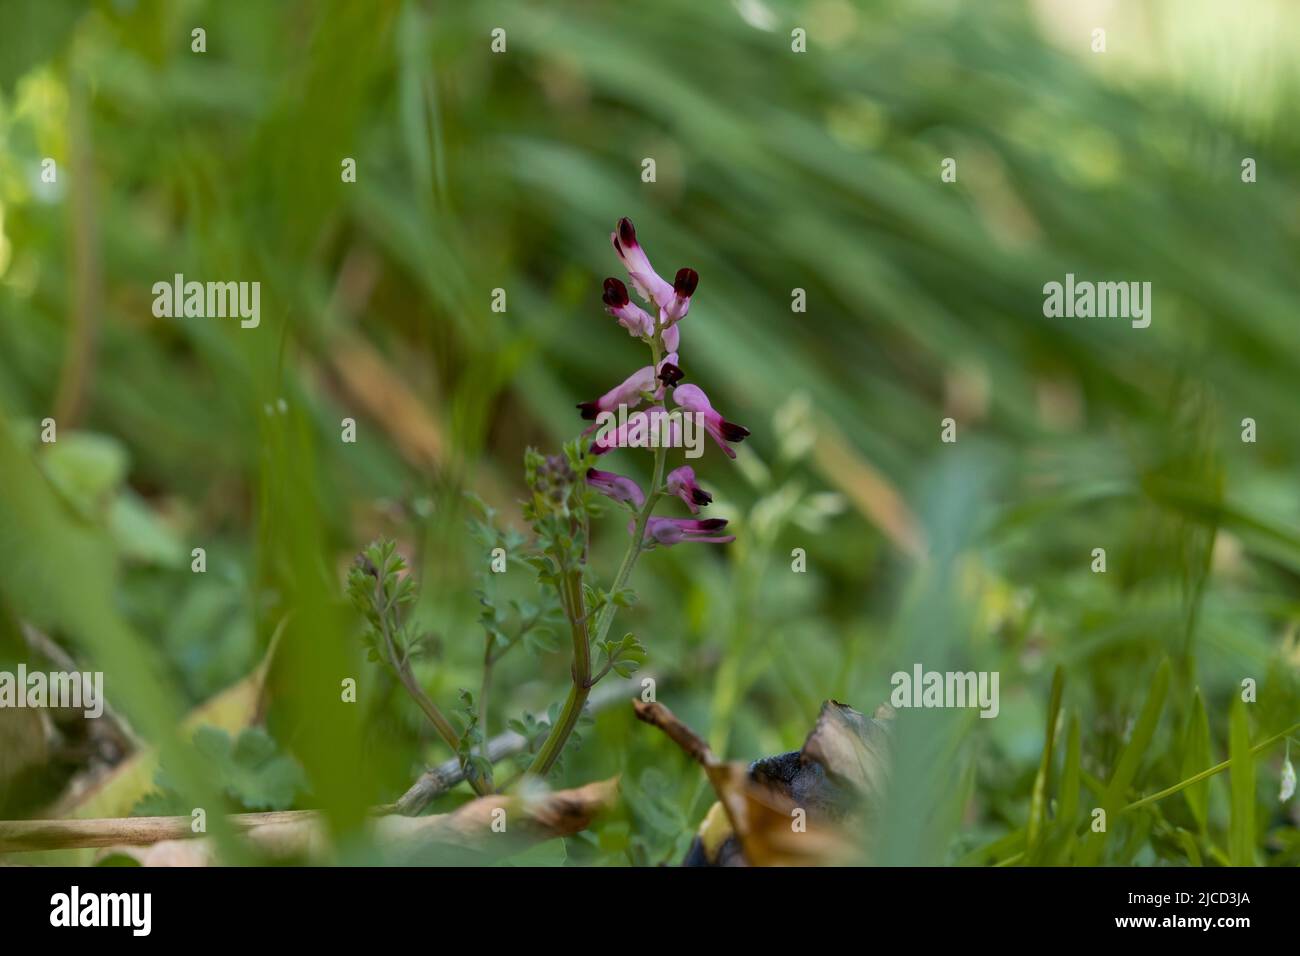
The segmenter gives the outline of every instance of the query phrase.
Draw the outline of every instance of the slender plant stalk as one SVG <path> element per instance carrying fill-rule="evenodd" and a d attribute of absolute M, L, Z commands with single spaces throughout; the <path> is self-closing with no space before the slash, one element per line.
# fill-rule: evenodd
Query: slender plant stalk
<path fill-rule="evenodd" d="M 575 727 L 590 691 L 590 641 L 583 606 L 580 571 L 569 571 L 565 577 L 565 610 L 570 619 L 574 650 L 571 687 L 560 715 L 530 768 L 532 772 L 543 776 L 550 770 Z"/>
<path fill-rule="evenodd" d="M 417 680 L 405 655 L 399 659 L 389 625 L 389 614 L 393 607 L 392 600 L 385 600 L 382 612 L 379 616 L 381 631 L 389 659 L 403 686 L 433 725 L 438 734 L 448 745 L 454 754 L 459 751 L 459 736 L 449 720 L 428 696 Z M 466 778 L 476 793 L 481 796 L 489 792 L 483 781 L 475 775 L 466 774 Z M 382 583 L 377 582 L 376 589 L 382 595 Z"/>
<path fill-rule="evenodd" d="M 478 722 L 483 741 L 480 750 L 480 754 L 487 762 L 488 769 L 485 773 L 486 781 L 486 786 L 489 792 L 494 792 L 495 788 L 490 760 L 488 759 L 487 748 L 489 732 L 488 723 L 488 703 L 492 672 L 495 659 L 492 653 L 493 641 L 490 633 L 485 642 L 483 673 L 478 704 Z"/>
<path fill-rule="evenodd" d="M 575 572 L 577 603 L 572 606 L 568 600 L 563 601 L 572 626 L 574 646 L 574 664 L 572 670 L 572 685 L 561 711 L 528 770 L 530 774 L 545 776 L 553 766 L 577 723 L 594 682 L 591 675 L 590 651 L 593 643 L 598 646 L 606 637 L 617 612 L 617 606 L 611 597 L 600 610 L 594 631 L 589 631 L 583 611 L 581 570 Z M 667 453 L 666 445 L 661 441 L 656 448 L 650 491 L 636 519 L 632 534 L 632 539 L 621 563 L 610 591 L 611 596 L 624 588 L 642 551 L 646 527 L 660 496 L 659 490 L 663 482 Z M 653 365 L 657 368 L 661 360 L 661 350 L 657 338 L 652 343 Z"/>
<path fill-rule="evenodd" d="M 1196 774 L 1166 789 L 1142 798 L 1122 808 L 1121 813 L 1127 812 L 1158 801 L 1230 768 L 1231 758 Z M 1253 746 L 1249 752 L 1251 756 L 1255 756 L 1279 740 L 1290 736 L 1300 730 L 1300 723 L 1297 723 Z"/>

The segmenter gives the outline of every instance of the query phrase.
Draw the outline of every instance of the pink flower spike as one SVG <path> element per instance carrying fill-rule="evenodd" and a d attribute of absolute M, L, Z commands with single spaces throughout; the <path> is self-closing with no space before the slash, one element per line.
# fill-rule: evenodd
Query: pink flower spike
<path fill-rule="evenodd" d="M 685 541 L 726 544 L 735 540 L 734 535 L 719 535 L 714 533 L 724 528 L 728 523 L 726 519 L 693 519 L 658 517 L 651 517 L 647 523 L 645 531 L 645 544 L 650 545 L 670 546 Z M 634 519 L 629 526 L 629 533 L 635 533 L 636 524 Z"/>
<path fill-rule="evenodd" d="M 618 222 L 616 231 L 611 234 L 611 242 L 630 278 L 633 286 L 644 299 L 659 307 L 666 307 L 674 300 L 674 287 L 657 274 L 651 265 L 645 252 L 638 243 L 635 229 L 630 219 L 624 217 Z"/>
<path fill-rule="evenodd" d="M 666 480 L 667 490 L 681 499 L 687 506 L 692 514 L 698 514 L 700 506 L 706 506 L 712 502 L 712 496 L 698 485 L 692 466 L 682 466 L 669 473 Z"/>
<path fill-rule="evenodd" d="M 655 366 L 647 366 L 640 369 L 595 401 L 580 403 L 577 407 L 581 410 L 583 419 L 595 421 L 600 412 L 614 412 L 622 404 L 631 409 L 641 405 L 643 392 L 655 392 L 659 384 Z"/>
<path fill-rule="evenodd" d="M 727 443 L 732 442 L 739 443 L 751 433 L 742 426 L 727 421 L 713 408 L 707 396 L 698 386 L 687 384 L 677 386 L 674 391 L 674 400 L 677 405 L 689 411 L 699 413 L 703 416 L 705 429 L 724 452 L 733 459 L 737 456 Z"/>
<path fill-rule="evenodd" d="M 604 280 L 604 290 L 602 296 L 607 313 L 616 318 L 623 327 L 634 337 L 648 337 L 655 333 L 655 319 L 636 305 L 631 303 L 625 285 L 618 279 L 611 277 Z"/>
<path fill-rule="evenodd" d="M 586 474 L 587 483 L 599 492 L 616 501 L 630 503 L 638 510 L 644 505 L 644 495 L 637 483 L 629 478 L 615 473 L 589 469 Z"/>
<path fill-rule="evenodd" d="M 660 319 L 661 325 L 672 327 L 689 312 L 691 298 L 698 285 L 699 278 L 695 270 L 688 268 L 682 268 L 677 272 L 673 286 L 673 299 L 660 309 Z"/>

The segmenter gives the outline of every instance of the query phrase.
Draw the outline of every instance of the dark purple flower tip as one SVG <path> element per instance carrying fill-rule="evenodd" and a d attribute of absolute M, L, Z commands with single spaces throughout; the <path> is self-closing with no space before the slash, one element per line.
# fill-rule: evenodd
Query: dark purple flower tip
<path fill-rule="evenodd" d="M 704 490 L 697 487 L 691 493 L 692 500 L 699 506 L 708 506 L 712 501 L 712 495 Z"/>
<path fill-rule="evenodd" d="M 700 519 L 696 525 L 697 529 L 703 531 L 713 531 L 722 529 L 728 524 L 728 520 L 721 518 Z"/>
<path fill-rule="evenodd" d="M 617 278 L 610 277 L 604 280 L 602 297 L 605 304 L 613 308 L 619 308 L 629 303 L 629 296 L 625 284 Z"/>
<path fill-rule="evenodd" d="M 623 245 L 630 247 L 634 247 L 638 244 L 634 225 L 628 217 L 622 217 L 617 224 L 617 231 L 619 239 Z"/>
<path fill-rule="evenodd" d="M 695 270 L 688 268 L 681 268 L 676 274 L 674 284 L 674 290 L 679 297 L 688 298 L 692 296 L 697 287 L 699 279 L 698 274 Z"/>
<path fill-rule="evenodd" d="M 586 420 L 595 420 L 598 416 L 599 409 L 597 402 L 583 402 L 576 406 L 581 412 L 582 418 Z"/>
<path fill-rule="evenodd" d="M 657 376 L 664 385 L 670 387 L 675 385 L 684 378 L 684 371 L 678 366 L 669 362 L 663 362 Z"/>
<path fill-rule="evenodd" d="M 742 426 L 734 423 L 730 422 L 724 420 L 721 424 L 721 431 L 725 439 L 730 442 L 738 442 L 742 441 L 750 435 L 750 431 Z"/>

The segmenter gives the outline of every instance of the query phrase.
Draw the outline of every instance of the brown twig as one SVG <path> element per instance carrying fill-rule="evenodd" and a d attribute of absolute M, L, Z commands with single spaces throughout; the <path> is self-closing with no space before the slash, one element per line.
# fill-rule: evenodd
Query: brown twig
<path fill-rule="evenodd" d="M 88 699 L 89 688 L 82 671 L 70 654 L 50 637 L 26 622 L 21 622 L 21 631 L 25 641 L 32 650 L 44 657 L 61 669 L 76 676 L 81 683 L 83 700 Z M 139 748 L 140 740 L 124 717 L 104 700 L 103 714 L 110 732 L 123 754 Z"/>
<path fill-rule="evenodd" d="M 0 821 L 0 853 L 104 847 L 121 845 L 142 846 L 169 840 L 188 839 L 204 835 L 192 831 L 192 819 L 187 816 L 171 817 L 145 817 L 53 820 Z M 316 817 L 315 811 L 282 811 L 234 815 L 229 819 L 236 830 L 244 832 L 275 823 L 299 822 Z"/>
<path fill-rule="evenodd" d="M 617 795 L 617 780 L 612 778 L 573 789 L 545 793 L 535 797 L 490 795 L 473 800 L 451 813 L 417 818 L 388 817 L 374 821 L 374 837 L 381 847 L 405 851 L 418 849 L 423 845 L 442 844 L 481 849 L 489 837 L 500 832 L 513 835 L 511 847 L 579 832 L 599 813 L 611 806 Z M 202 845 L 187 855 L 187 862 L 211 862 L 211 846 L 204 835 L 194 833 L 190 816 L 0 822 L 0 853 L 103 847 L 155 846 L 175 841 L 202 839 Z M 230 815 L 229 823 L 249 841 L 253 848 L 277 856 L 313 855 L 327 846 L 325 820 L 319 812 L 307 810 Z M 505 820 L 504 831 L 493 827 L 498 819 Z"/>
<path fill-rule="evenodd" d="M 720 766 L 720 762 L 705 741 L 672 713 L 666 706 L 656 702 L 633 701 L 633 705 L 638 719 L 661 730 L 689 756 L 704 767 L 708 768 Z"/>

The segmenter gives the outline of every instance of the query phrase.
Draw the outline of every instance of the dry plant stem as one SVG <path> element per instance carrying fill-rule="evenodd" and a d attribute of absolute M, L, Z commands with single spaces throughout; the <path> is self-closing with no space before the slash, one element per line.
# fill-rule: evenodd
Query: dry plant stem
<path fill-rule="evenodd" d="M 521 820 L 528 841 L 570 835 L 587 826 L 591 818 L 614 803 L 617 793 L 616 780 L 594 782 L 578 788 L 553 792 L 535 801 L 493 795 L 477 799 L 450 813 L 413 819 L 393 817 L 375 822 L 375 835 L 381 843 L 403 850 L 421 841 L 471 846 L 482 842 L 490 832 L 493 810 L 510 806 L 512 819 Z M 164 841 L 189 840 L 205 836 L 193 832 L 191 819 L 187 816 L 0 822 L 0 853 L 120 846 L 150 846 Z M 317 810 L 238 814 L 227 817 L 233 829 L 246 834 L 255 847 L 285 855 L 307 852 L 325 841 L 325 822 Z M 383 816 L 383 810 L 372 810 L 372 817 Z"/>
<path fill-rule="evenodd" d="M 80 681 L 83 674 L 72 656 L 51 638 L 28 623 L 21 622 L 21 633 L 30 648 L 56 664 L 60 669 L 77 675 Z M 140 740 L 126 719 L 107 702 L 103 701 L 103 713 L 107 720 L 107 724 L 126 753 L 140 748 Z M 87 690 L 83 680 L 83 700 Z"/>
<path fill-rule="evenodd" d="M 647 702 L 636 700 L 633 704 L 636 716 L 639 720 L 660 729 L 689 756 L 705 768 L 717 766 L 719 762 L 706 741 L 678 718 L 665 706 L 656 702 Z"/>
<path fill-rule="evenodd" d="M 142 817 L 95 819 L 0 821 L 0 853 L 104 847 L 118 845 L 142 846 L 168 840 L 177 840 L 200 836 L 192 831 L 192 818 L 186 817 Z M 236 831 L 246 831 L 265 825 L 300 821 L 315 817 L 315 811 L 280 811 L 236 815 L 229 818 Z"/>
<path fill-rule="evenodd" d="M 600 611 L 594 632 L 588 630 L 583 609 L 581 572 L 576 573 L 576 603 L 566 602 L 566 611 L 573 627 L 574 653 L 573 682 L 562 710 L 546 739 L 528 770 L 530 774 L 545 776 L 553 766 L 577 723 L 594 682 L 590 667 L 590 652 L 592 644 L 599 645 L 606 637 L 617 611 L 617 606 L 612 599 L 607 601 Z M 663 483 L 667 449 L 661 441 L 656 447 L 652 482 L 644 503 L 637 516 L 630 543 L 609 593 L 616 594 L 625 587 L 643 547 L 646 526 L 659 498 L 659 489 Z M 651 343 L 653 367 L 658 368 L 663 357 L 658 334 Z"/>

